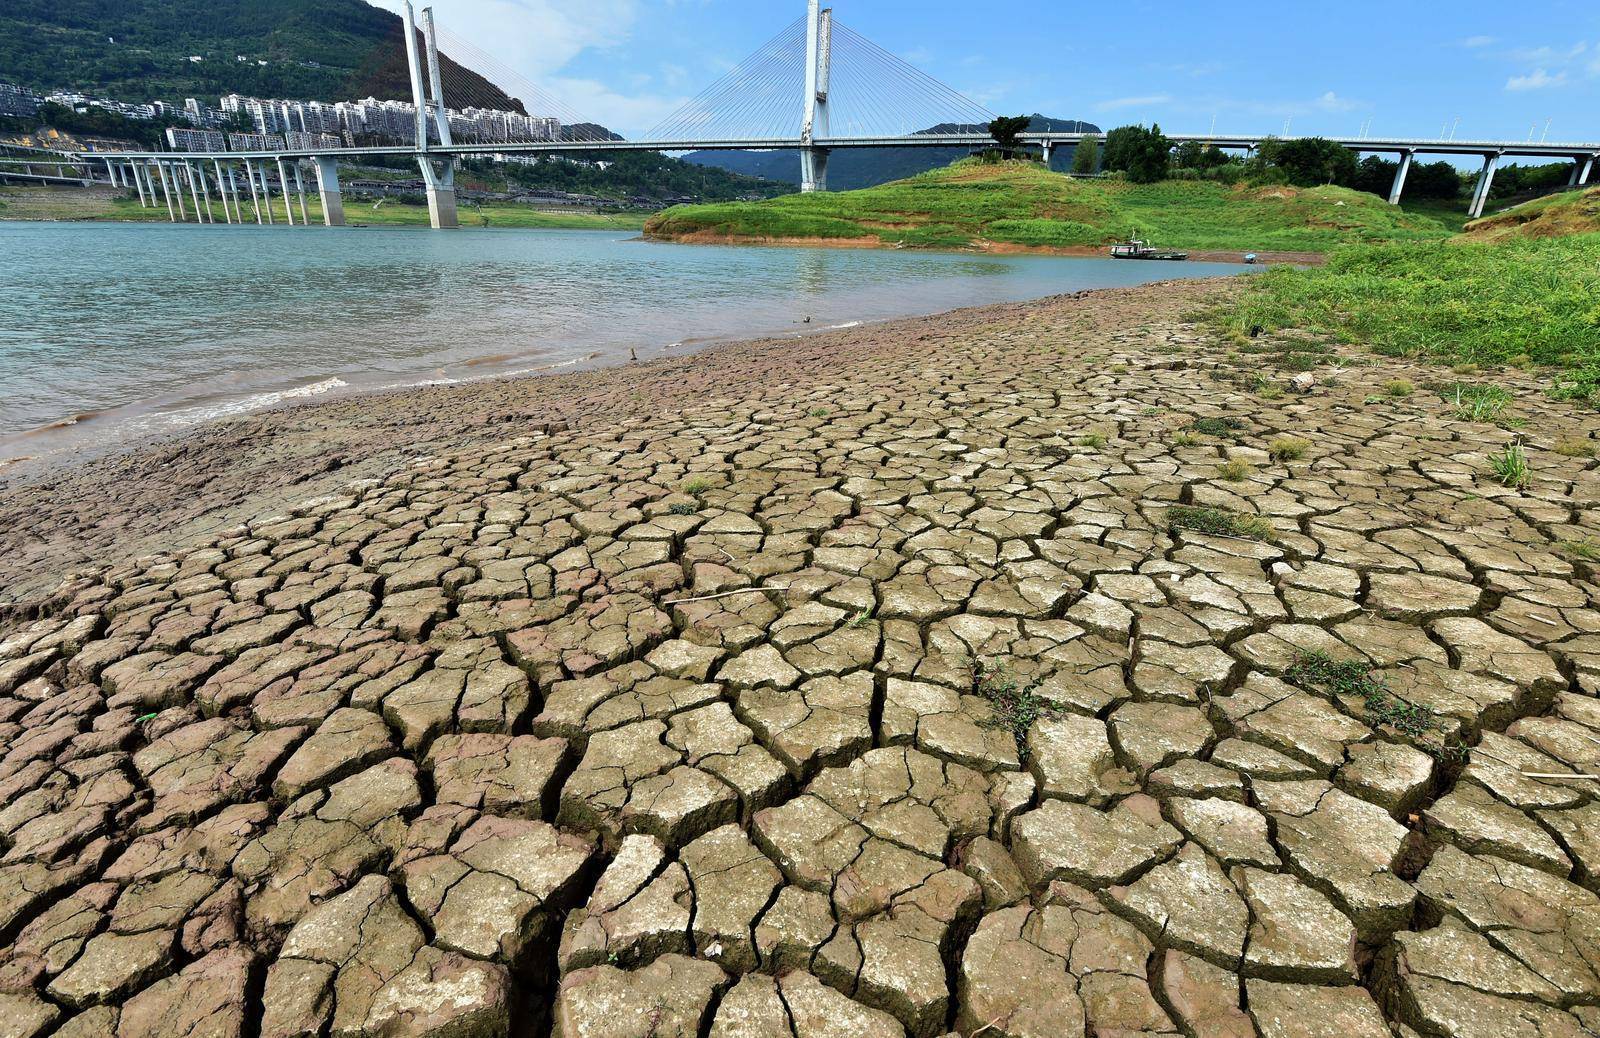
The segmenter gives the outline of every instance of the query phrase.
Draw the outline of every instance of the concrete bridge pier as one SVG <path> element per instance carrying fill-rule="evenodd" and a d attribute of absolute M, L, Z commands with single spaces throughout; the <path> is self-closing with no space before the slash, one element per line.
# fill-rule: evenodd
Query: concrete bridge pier
<path fill-rule="evenodd" d="M 260 225 L 264 223 L 263 215 L 258 193 L 255 168 L 249 159 L 243 160 L 245 177 L 252 197 L 252 207 L 257 224 Z"/>
<path fill-rule="evenodd" d="M 266 223 L 270 225 L 275 225 L 275 216 L 272 205 L 272 199 L 266 163 L 263 161 L 255 168 L 260 181 L 262 207 L 265 209 Z"/>
<path fill-rule="evenodd" d="M 1588 156 L 1574 160 L 1574 166 L 1568 182 L 1568 187 L 1580 187 L 1587 184 L 1596 156 Z"/>
<path fill-rule="evenodd" d="M 218 187 L 218 192 L 224 213 L 225 223 L 230 225 L 234 223 L 233 215 L 230 210 L 227 186 L 223 176 L 220 160 L 213 159 L 213 166 L 214 177 Z"/>
<path fill-rule="evenodd" d="M 801 191 L 807 193 L 827 190 L 827 170 L 829 155 L 829 149 L 811 146 L 801 149 Z"/>
<path fill-rule="evenodd" d="M 187 181 L 194 207 L 195 217 L 195 223 L 200 224 L 206 223 L 206 215 L 201 207 L 200 194 L 195 171 L 186 160 L 183 164 L 184 177 Z"/>
<path fill-rule="evenodd" d="M 178 222 L 172 200 L 172 194 L 169 184 L 165 164 L 157 162 L 155 167 L 160 180 L 163 198 L 169 211 L 169 222 Z"/>
<path fill-rule="evenodd" d="M 149 208 L 149 203 L 147 200 L 144 183 L 140 173 L 140 167 L 136 164 L 129 166 L 133 181 L 137 191 L 141 208 Z"/>
<path fill-rule="evenodd" d="M 435 229 L 453 229 L 459 227 L 454 184 L 454 166 L 450 159 L 444 159 L 442 172 L 435 167 L 432 159 L 424 154 L 418 156 L 418 164 L 423 176 L 431 226 Z"/>
<path fill-rule="evenodd" d="M 1401 158 L 1388 198 L 1388 203 L 1395 206 L 1400 203 L 1404 186 L 1413 162 L 1414 152 L 1408 151 L 1402 153 Z"/>
<path fill-rule="evenodd" d="M 291 198 L 289 180 L 286 173 L 282 158 L 277 158 L 276 165 L 278 174 L 280 191 L 285 203 L 286 219 L 289 226 L 294 226 L 293 202 Z"/>
<path fill-rule="evenodd" d="M 206 217 L 208 222 L 214 224 L 215 219 L 209 187 L 210 179 L 202 161 L 195 165 L 195 172 L 199 179 Z"/>
<path fill-rule="evenodd" d="M 318 157 L 314 159 L 317 175 L 317 184 L 320 196 L 325 226 L 345 226 L 345 216 L 337 168 L 337 160 L 330 157 Z"/>
<path fill-rule="evenodd" d="M 309 220 L 306 199 L 306 195 L 300 160 L 296 159 L 293 164 L 295 184 L 302 221 L 302 226 L 309 226 Z"/>
<path fill-rule="evenodd" d="M 108 179 L 111 186 L 115 187 L 122 186 L 119 182 L 117 166 L 109 158 L 104 160 L 108 173 Z"/>
<path fill-rule="evenodd" d="M 1041 146 L 1042 150 L 1042 159 L 1044 167 L 1048 170 L 1051 164 L 1052 146 L 1049 141 L 1044 141 Z"/>
<path fill-rule="evenodd" d="M 1485 155 L 1484 165 L 1479 175 L 1468 214 L 1469 219 L 1479 219 L 1483 214 L 1500 156 L 1498 152 Z"/>

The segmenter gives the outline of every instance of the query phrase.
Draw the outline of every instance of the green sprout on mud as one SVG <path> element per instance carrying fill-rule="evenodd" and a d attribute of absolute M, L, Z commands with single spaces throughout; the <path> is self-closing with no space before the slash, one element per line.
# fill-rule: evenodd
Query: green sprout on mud
<path fill-rule="evenodd" d="M 1260 517 L 1243 515 L 1222 509 L 1186 506 L 1173 506 L 1167 511 L 1168 531 L 1189 530 L 1200 533 L 1260 540 L 1270 540 L 1273 533 L 1272 526 Z"/>
<path fill-rule="evenodd" d="M 825 407 L 818 407 L 811 410 L 810 413 L 811 417 L 818 418 L 825 418 L 830 414 L 829 409 Z"/>
<path fill-rule="evenodd" d="M 1553 448 L 1555 452 L 1567 457 L 1580 458 L 1591 458 L 1595 456 L 1596 448 L 1594 442 L 1578 437 L 1565 437 L 1556 441 Z"/>
<path fill-rule="evenodd" d="M 1384 388 L 1386 395 L 1393 398 L 1400 398 L 1409 397 L 1414 391 L 1414 385 L 1407 379 L 1397 379 L 1387 383 Z"/>
<path fill-rule="evenodd" d="M 1013 734 L 1019 759 L 1024 762 L 1028 759 L 1027 734 L 1032 725 L 1041 718 L 1051 715 L 1050 704 L 1035 693 L 1039 683 L 1037 679 L 1025 685 L 1021 683 L 1006 664 L 987 664 L 977 659 L 972 668 L 974 693 L 989 702 L 993 710 L 992 716 L 983 722 L 984 727 L 1005 729 Z"/>
<path fill-rule="evenodd" d="M 852 628 L 859 628 L 865 625 L 872 620 L 875 611 L 875 607 L 870 607 L 859 612 L 847 622 L 847 627 Z"/>
<path fill-rule="evenodd" d="M 1514 441 L 1507 445 L 1502 453 L 1491 457 L 1490 462 L 1492 470 L 1502 485 L 1511 488 L 1522 489 L 1527 487 L 1531 479 L 1527 461 L 1526 452 L 1520 442 Z"/>
<path fill-rule="evenodd" d="M 1200 442 L 1198 438 L 1186 432 L 1180 432 L 1172 435 L 1169 439 L 1170 446 L 1174 448 L 1185 448 L 1197 446 Z"/>
<path fill-rule="evenodd" d="M 1295 461 L 1303 458 L 1312 445 L 1308 440 L 1296 437 L 1281 437 L 1273 440 L 1269 445 L 1268 450 L 1269 457 L 1274 461 L 1279 462 Z"/>
<path fill-rule="evenodd" d="M 1091 448 L 1098 448 L 1102 447 L 1106 444 L 1107 440 L 1105 435 L 1097 433 L 1091 433 L 1078 438 L 1076 441 L 1076 445 Z"/>
<path fill-rule="evenodd" d="M 1479 422 L 1494 422 L 1503 417 L 1512 400 L 1511 393 L 1502 387 L 1494 384 L 1474 384 L 1458 382 L 1446 387 L 1443 395 L 1451 404 L 1451 414 L 1458 419 Z"/>
<path fill-rule="evenodd" d="M 682 516 L 695 514 L 698 510 L 694 504 L 683 502 L 679 502 L 672 504 L 669 508 L 669 512 L 674 515 L 678 515 Z"/>
<path fill-rule="evenodd" d="M 712 485 L 710 481 L 703 477 L 693 477 L 687 481 L 683 486 L 683 492 L 696 497 L 700 496 L 710 489 Z"/>

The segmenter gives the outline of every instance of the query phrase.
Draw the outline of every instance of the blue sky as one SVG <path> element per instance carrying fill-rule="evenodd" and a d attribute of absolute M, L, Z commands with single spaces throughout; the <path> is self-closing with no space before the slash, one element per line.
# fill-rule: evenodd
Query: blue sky
<path fill-rule="evenodd" d="M 1514 5 L 1467 0 L 1453 4 L 1358 0 L 1335 5 L 1178 3 L 1147 0 L 1108 4 L 1031 0 L 835 0 L 838 20 L 999 114 L 1040 112 L 1109 126 L 1152 119 L 1174 132 L 1225 132 L 1368 133 L 1512 139 L 1600 140 L 1600 6 L 1566 0 L 1530 0 Z M 802 0 L 434 0 L 440 23 L 499 58 L 582 113 L 627 134 L 642 132 L 804 12 Z"/>

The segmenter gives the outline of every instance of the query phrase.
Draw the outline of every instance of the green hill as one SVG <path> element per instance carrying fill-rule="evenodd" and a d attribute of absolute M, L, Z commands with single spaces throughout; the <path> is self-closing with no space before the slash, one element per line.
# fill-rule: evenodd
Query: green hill
<path fill-rule="evenodd" d="M 1476 241 L 1495 241 L 1511 238 L 1547 238 L 1600 232 L 1600 185 L 1580 190 L 1570 190 L 1540 197 L 1498 214 L 1472 222 L 1465 227 L 1464 237 Z"/>
<path fill-rule="evenodd" d="M 1117 180 L 1080 180 L 1047 171 L 1037 163 L 964 160 L 948 167 L 877 187 L 856 191 L 790 195 L 765 201 L 675 207 L 655 216 L 645 227 L 648 236 L 673 239 L 849 239 L 912 247 L 1016 246 L 1054 248 L 1097 246 L 1135 235 L 1166 247 L 1200 250 L 1320 252 L 1343 243 L 1442 239 L 1452 232 L 1445 219 L 1392 207 L 1373 195 L 1337 187 L 1310 188 L 1230 186 L 1208 181 L 1172 181 L 1142 186 Z"/>
<path fill-rule="evenodd" d="M 409 99 L 410 89 L 403 58 L 404 32 L 400 17 L 359 0 L 7 0 L 0 4 L 0 79 L 39 90 L 68 89 L 133 101 L 162 100 L 178 104 L 191 95 L 214 105 L 218 96 L 232 92 L 258 96 L 330 100 L 366 97 Z M 480 98 L 500 99 L 508 109 L 520 107 L 485 79 L 446 60 L 453 81 L 468 82 Z"/>

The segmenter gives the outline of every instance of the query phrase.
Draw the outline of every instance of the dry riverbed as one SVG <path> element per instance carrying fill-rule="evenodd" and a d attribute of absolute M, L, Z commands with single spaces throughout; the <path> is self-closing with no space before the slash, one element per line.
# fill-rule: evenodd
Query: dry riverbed
<path fill-rule="evenodd" d="M 1180 283 L 997 306 L 596 372 L 351 399 L 216 424 L 182 439 L 0 487 L 0 830 L 0 1031 L 31 1038 L 354 1035 L 790 1038 L 1169 1034 L 1350 1037 L 1600 1035 L 1600 781 L 1600 596 L 1591 538 L 1600 534 L 1599 416 L 1547 400 L 1530 377 L 1510 379 L 1519 431 L 1461 419 L 1425 383 L 1434 372 L 1395 362 L 1320 369 L 1310 393 L 1286 392 L 1267 355 L 1235 356 L 1184 318 L 1229 284 Z M 1519 435 L 1528 455 L 1527 485 L 1502 486 L 1489 460 Z"/>

